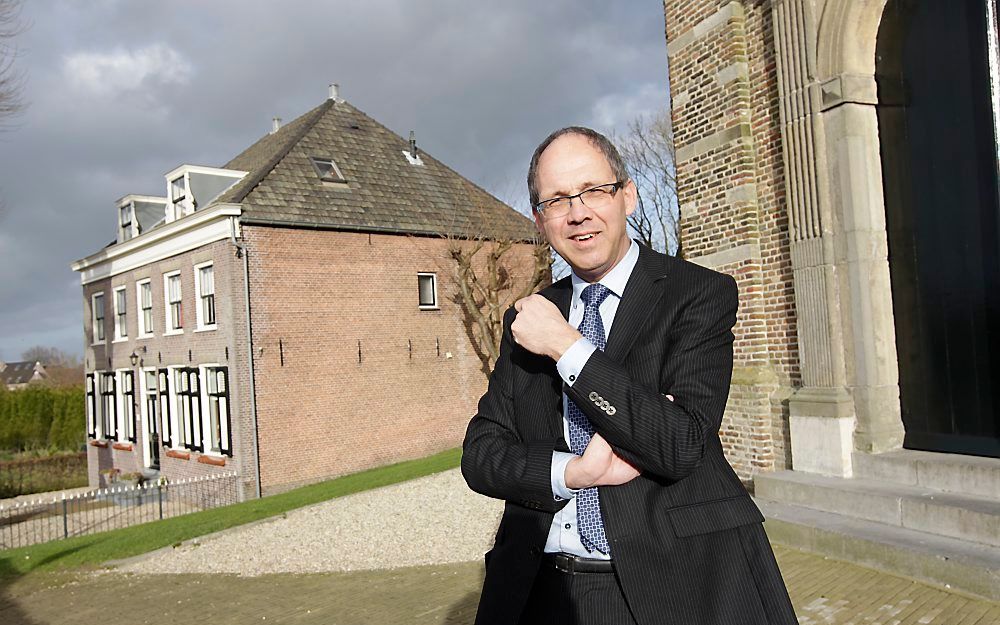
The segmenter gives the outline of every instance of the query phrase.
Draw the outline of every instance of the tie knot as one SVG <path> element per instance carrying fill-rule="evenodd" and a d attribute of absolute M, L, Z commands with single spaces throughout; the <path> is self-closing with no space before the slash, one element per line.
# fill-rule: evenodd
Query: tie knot
<path fill-rule="evenodd" d="M 581 293 L 581 297 L 586 307 L 599 306 L 611 293 L 610 289 L 599 283 L 595 283 L 587 286 Z"/>

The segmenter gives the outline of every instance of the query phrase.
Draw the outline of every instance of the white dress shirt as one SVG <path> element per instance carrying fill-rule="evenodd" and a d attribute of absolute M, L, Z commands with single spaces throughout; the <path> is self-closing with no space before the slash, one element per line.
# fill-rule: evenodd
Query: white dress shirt
<path fill-rule="evenodd" d="M 552 495 L 557 499 L 569 499 L 567 505 L 554 515 L 545 546 L 545 552 L 563 552 L 590 558 L 610 559 L 609 555 L 596 550 L 588 552 L 581 542 L 577 527 L 576 490 L 567 488 L 565 481 L 565 468 L 575 454 L 553 450 L 551 473 Z M 599 282 L 611 291 L 599 308 L 606 337 L 609 335 L 623 292 L 639 256 L 639 247 L 633 240 L 626 254 Z M 556 364 L 559 375 L 567 386 L 572 386 L 596 348 L 588 339 L 582 337 L 566 351 Z M 573 289 L 568 321 L 573 327 L 578 327 L 583 318 L 584 310 L 581 293 L 590 284 L 573 273 L 571 277 Z M 562 398 L 563 410 L 563 435 L 568 442 L 569 436 L 569 422 L 567 416 L 569 398 L 564 391 Z"/>

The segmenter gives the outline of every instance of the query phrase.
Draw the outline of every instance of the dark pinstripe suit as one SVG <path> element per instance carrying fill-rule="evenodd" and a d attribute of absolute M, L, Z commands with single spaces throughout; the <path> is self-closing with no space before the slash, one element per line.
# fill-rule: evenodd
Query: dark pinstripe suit
<path fill-rule="evenodd" d="M 619 455 L 643 471 L 641 476 L 623 485 L 600 488 L 601 507 L 616 572 L 631 610 L 640 624 L 671 623 L 690 625 L 793 625 L 796 619 L 761 524 L 763 518 L 724 457 L 718 434 L 728 394 L 732 368 L 732 333 L 738 300 L 733 278 L 640 246 L 640 257 L 624 291 L 604 353 L 595 351 L 568 393 Z M 487 555 L 487 572 L 477 618 L 478 624 L 516 624 L 533 584 L 553 513 L 566 503 L 554 500 L 549 477 L 553 449 L 568 451 L 562 435 L 561 406 L 562 382 L 551 359 L 528 352 L 514 342 L 509 329 L 515 315 L 513 308 L 505 315 L 500 357 L 465 438 L 461 470 L 472 490 L 507 501 L 493 549 Z M 568 277 L 541 291 L 567 315 L 572 289 Z M 611 415 L 590 398 L 597 395 L 616 408 Z"/>

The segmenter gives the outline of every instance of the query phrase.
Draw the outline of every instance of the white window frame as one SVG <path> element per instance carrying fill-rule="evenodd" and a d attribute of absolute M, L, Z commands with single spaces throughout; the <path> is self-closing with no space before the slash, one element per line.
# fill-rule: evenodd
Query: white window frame
<path fill-rule="evenodd" d="M 207 331 L 212 331 L 218 329 L 218 316 L 216 290 L 214 287 L 214 261 L 209 261 L 195 265 L 193 269 L 195 289 L 196 323 L 196 332 Z M 213 308 L 215 312 L 215 322 L 210 324 L 204 323 L 204 318 L 202 297 L 201 270 L 205 268 L 212 268 L 213 272 Z"/>
<path fill-rule="evenodd" d="M 160 421 L 160 432 L 161 446 L 168 449 L 183 449 L 182 445 L 177 445 L 176 410 L 175 375 L 174 371 L 177 367 L 173 366 L 157 367 L 157 378 L 160 407 L 159 415 Z M 160 382 L 160 372 L 166 370 L 167 392 L 165 398 Z M 169 432 L 169 446 L 166 437 Z M 164 420 L 164 412 L 166 412 L 166 420 Z M 162 408 L 166 404 L 166 411 Z"/>
<path fill-rule="evenodd" d="M 168 272 L 163 274 L 164 309 L 165 313 L 164 336 L 183 334 L 184 330 L 183 309 L 183 286 L 181 280 L 181 270 Z M 172 328 L 171 307 L 169 288 L 169 279 L 176 276 L 179 281 L 180 303 L 181 312 L 180 315 L 181 327 L 177 329 Z"/>
<path fill-rule="evenodd" d="M 115 374 L 115 392 L 117 416 L 117 429 L 115 440 L 122 443 L 137 442 L 135 434 L 135 375 L 133 369 L 116 369 Z M 132 373 L 132 391 L 131 395 L 132 405 L 127 406 L 124 381 L 128 373 Z"/>
<path fill-rule="evenodd" d="M 118 377 L 115 371 L 102 370 L 102 371 L 95 372 L 97 376 L 97 394 L 99 398 L 99 404 L 100 408 L 99 413 L 99 438 L 106 440 L 117 440 L 118 428 Z M 111 419 L 106 412 L 106 395 L 104 385 L 104 381 L 109 375 L 115 385 L 114 393 L 111 396 L 111 405 L 115 411 L 115 415 Z M 104 428 L 106 422 L 109 428 Z M 114 432 L 106 431 L 108 430 L 114 430 Z"/>
<path fill-rule="evenodd" d="M 174 413 L 172 417 L 178 428 L 176 432 L 176 441 L 172 441 L 173 448 L 189 452 L 204 453 L 204 402 L 202 372 L 200 366 L 184 365 L 171 367 L 171 379 Z M 182 397 L 179 391 L 179 385 L 177 381 L 177 373 L 181 371 L 193 370 L 197 372 L 198 380 L 198 390 L 197 399 L 192 401 L 192 408 L 196 404 L 199 413 L 197 420 L 191 419 L 192 428 L 197 423 L 198 429 L 196 437 L 194 429 L 190 432 L 190 445 L 185 439 L 185 429 L 187 425 L 186 415 L 182 407 Z M 186 393 L 183 397 L 189 397 Z"/>
<path fill-rule="evenodd" d="M 99 373 L 95 371 L 85 374 L 85 395 L 87 419 L 88 438 L 98 441 L 101 437 L 101 426 L 97 408 L 98 404 L 98 377 Z"/>
<path fill-rule="evenodd" d="M 91 301 L 91 345 L 100 345 L 105 343 L 107 339 L 105 331 L 107 307 L 104 298 L 104 291 L 92 294 Z M 97 314 L 97 308 L 96 303 L 99 297 L 102 301 L 102 306 L 104 315 L 99 324 Z M 98 329 L 100 329 L 100 334 L 105 334 L 100 339 Z"/>
<path fill-rule="evenodd" d="M 124 342 L 128 340 L 127 316 L 127 290 L 125 285 L 112 288 L 112 294 L 114 319 L 113 326 L 113 343 Z M 125 301 L 126 311 L 119 311 L 119 292 L 125 293 Z M 122 319 L 122 313 L 124 313 L 124 319 L 121 324 L 119 319 Z M 121 326 L 124 322 L 124 327 Z"/>
<path fill-rule="evenodd" d="M 124 242 L 129 240 L 138 235 L 134 202 L 129 201 L 121 203 L 118 208 L 119 212 L 119 242 Z M 122 210 L 126 208 L 127 208 L 131 217 L 126 230 L 126 224 L 122 223 Z"/>
<path fill-rule="evenodd" d="M 153 326 L 154 322 L 152 314 L 153 298 L 153 294 L 150 278 L 147 278 L 136 281 L 136 293 L 137 339 L 143 339 L 150 338 L 154 336 Z M 148 284 L 150 296 L 150 322 L 148 326 L 146 325 L 142 299 L 142 287 Z"/>
<path fill-rule="evenodd" d="M 440 309 L 438 297 L 437 280 L 436 273 L 430 272 L 417 272 L 418 282 L 418 306 L 420 310 L 438 310 Z M 420 302 L 420 294 L 421 278 L 425 277 L 430 277 L 433 290 L 433 303 L 428 305 L 422 304 Z"/>
<path fill-rule="evenodd" d="M 230 371 L 228 365 L 216 363 L 199 364 L 199 380 L 202 403 L 201 415 L 202 419 L 202 430 L 201 428 L 203 454 L 219 457 L 233 457 L 232 423 L 233 415 Z M 211 407 L 209 395 L 209 369 L 226 369 L 226 422 L 225 435 L 229 437 L 229 453 L 222 451 L 222 441 L 220 437 L 218 450 L 212 449 Z"/>

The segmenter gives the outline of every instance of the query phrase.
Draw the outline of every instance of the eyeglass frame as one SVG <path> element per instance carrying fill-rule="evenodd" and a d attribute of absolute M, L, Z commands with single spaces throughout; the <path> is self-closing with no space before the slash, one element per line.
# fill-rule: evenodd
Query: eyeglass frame
<path fill-rule="evenodd" d="M 568 208 L 572 208 L 572 200 L 577 199 L 582 205 L 587 206 L 581 196 L 587 193 L 599 189 L 603 191 L 602 187 L 612 186 L 611 191 L 604 191 L 613 198 L 621 190 L 626 186 L 627 182 L 619 180 L 610 183 L 606 183 L 587 188 L 576 194 L 564 196 L 557 196 L 540 201 L 533 206 L 534 211 L 540 216 L 546 218 L 546 211 L 551 207 L 543 205 L 560 200 L 568 200 Z"/>

